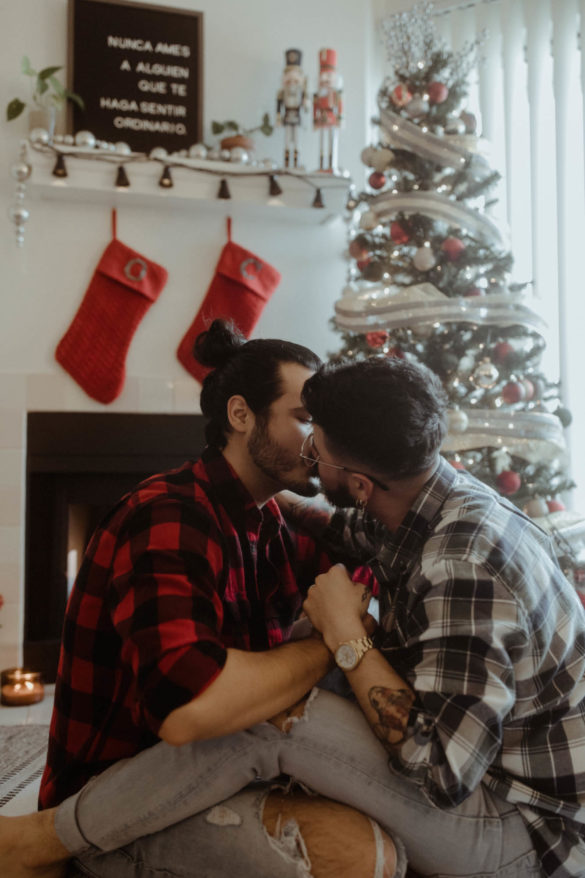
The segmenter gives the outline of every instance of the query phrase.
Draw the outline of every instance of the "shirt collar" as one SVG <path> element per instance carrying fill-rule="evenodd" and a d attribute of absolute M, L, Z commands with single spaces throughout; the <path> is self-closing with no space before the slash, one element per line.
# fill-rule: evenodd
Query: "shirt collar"
<path fill-rule="evenodd" d="M 277 533 L 283 522 L 279 506 L 273 498 L 260 508 L 233 468 L 219 449 L 207 445 L 200 457 L 208 479 L 214 490 L 214 494 L 232 521 L 240 523 L 248 530 L 257 531 L 261 525 L 269 528 L 271 533 Z"/>
<path fill-rule="evenodd" d="M 436 468 L 419 493 L 397 530 L 386 535 L 382 551 L 386 560 L 393 566 L 397 566 L 404 574 L 420 555 L 421 548 L 432 526 L 433 522 L 451 491 L 453 485 L 457 478 L 457 472 L 441 455 Z"/>

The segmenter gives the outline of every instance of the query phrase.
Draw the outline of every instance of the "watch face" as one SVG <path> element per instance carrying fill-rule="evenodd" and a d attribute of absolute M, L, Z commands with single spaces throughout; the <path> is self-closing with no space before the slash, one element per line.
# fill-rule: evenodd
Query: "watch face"
<path fill-rule="evenodd" d="M 337 650 L 335 654 L 335 659 L 338 666 L 343 670 L 350 670 L 355 667 L 358 661 L 358 657 L 356 651 L 352 645 L 348 643 L 343 643 Z"/>

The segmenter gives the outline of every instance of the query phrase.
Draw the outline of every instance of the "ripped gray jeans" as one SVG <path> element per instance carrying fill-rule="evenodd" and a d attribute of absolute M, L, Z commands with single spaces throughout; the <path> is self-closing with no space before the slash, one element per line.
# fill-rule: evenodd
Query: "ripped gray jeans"
<path fill-rule="evenodd" d="M 379 823 L 392 837 L 399 855 L 398 877 L 404 874 L 403 842 L 409 862 L 418 871 L 443 878 L 470 878 L 479 874 L 484 878 L 536 878 L 543 873 L 518 809 L 481 787 L 459 806 L 446 812 L 431 805 L 420 790 L 390 771 L 386 754 L 357 705 L 328 691 L 314 690 L 304 715 L 285 734 L 267 722 L 233 735 L 176 748 L 162 743 L 108 769 L 56 809 L 55 827 L 62 844 L 78 857 L 72 875 L 124 878 L 156 875 L 209 878 L 221 878 L 232 873 L 240 878 L 300 878 L 311 873 L 298 845 L 293 856 L 284 839 L 276 843 L 267 836 L 261 821 L 261 810 L 266 791 L 252 788 L 235 795 L 249 784 L 287 774 L 327 797 L 353 806 Z M 218 822 L 213 807 L 220 801 L 236 817 Z"/>

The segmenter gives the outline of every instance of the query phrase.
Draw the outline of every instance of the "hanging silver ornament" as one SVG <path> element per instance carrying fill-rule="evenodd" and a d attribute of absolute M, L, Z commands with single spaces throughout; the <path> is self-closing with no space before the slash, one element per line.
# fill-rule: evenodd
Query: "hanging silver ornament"
<path fill-rule="evenodd" d="M 168 157 L 168 151 L 164 148 L 159 146 L 152 149 L 149 154 L 149 158 L 153 160 L 163 160 Z"/>
<path fill-rule="evenodd" d="M 382 172 L 390 166 L 395 156 L 393 151 L 385 147 L 375 150 L 370 165 L 375 171 Z"/>
<path fill-rule="evenodd" d="M 378 226 L 379 220 L 377 215 L 374 211 L 368 210 L 362 214 L 359 221 L 359 225 L 362 229 L 367 230 L 372 230 Z"/>
<path fill-rule="evenodd" d="M 96 139 L 93 133 L 89 131 L 85 130 L 81 130 L 75 134 L 75 145 L 85 148 L 94 148 L 96 144 Z"/>
<path fill-rule="evenodd" d="M 360 155 L 361 160 L 366 167 L 373 167 L 373 163 L 377 151 L 375 147 L 370 145 L 363 149 Z"/>
<path fill-rule="evenodd" d="M 461 135 L 465 133 L 466 129 L 465 124 L 461 118 L 457 117 L 452 117 L 447 120 L 445 128 L 445 132 L 449 135 Z"/>
<path fill-rule="evenodd" d="M 126 143 L 121 141 L 115 143 L 114 146 L 116 153 L 123 155 L 130 155 L 132 150 L 130 146 Z"/>
<path fill-rule="evenodd" d="M 45 145 L 49 143 L 49 133 L 46 129 L 39 127 L 32 129 L 29 133 L 29 139 L 32 145 Z"/>
<path fill-rule="evenodd" d="M 423 271 L 424 272 L 429 271 L 436 265 L 436 260 L 433 252 L 430 246 L 422 246 L 415 251 L 412 259 L 414 267 L 419 271 Z"/>
<path fill-rule="evenodd" d="M 21 140 L 19 155 L 17 162 L 11 166 L 10 172 L 12 177 L 16 182 L 16 189 L 14 197 L 14 203 L 9 207 L 8 216 L 15 226 L 17 246 L 22 247 L 24 243 L 24 235 L 25 225 L 30 216 L 29 210 L 24 206 L 24 202 L 26 191 L 26 182 L 30 177 L 32 172 L 32 168 L 29 158 L 28 146 L 26 140 Z"/>
<path fill-rule="evenodd" d="M 202 160 L 208 158 L 208 152 L 207 148 L 204 144 L 200 143 L 196 143 L 189 148 L 188 152 L 188 156 L 193 159 L 198 159 Z"/>
<path fill-rule="evenodd" d="M 460 434 L 465 432 L 469 424 L 469 418 L 465 411 L 458 408 L 448 411 L 448 426 L 449 432 Z"/>
<path fill-rule="evenodd" d="M 235 147 L 230 150 L 230 161 L 237 163 L 243 164 L 249 162 L 249 153 L 242 147 Z"/>
<path fill-rule="evenodd" d="M 499 376 L 499 371 L 489 359 L 484 359 L 478 366 L 471 375 L 471 379 L 476 386 L 485 389 L 491 389 L 497 383 Z"/>
<path fill-rule="evenodd" d="M 415 119 L 427 114 L 429 110 L 429 102 L 421 94 L 415 94 L 408 104 L 406 106 L 406 113 L 410 118 Z"/>
<path fill-rule="evenodd" d="M 13 179 L 19 183 L 23 183 L 30 178 L 32 167 L 28 162 L 21 159 L 18 162 L 11 166 L 10 172 Z"/>
<path fill-rule="evenodd" d="M 16 229 L 16 240 L 17 246 L 21 247 L 24 242 L 24 235 L 25 225 L 30 216 L 29 210 L 22 205 L 17 204 L 10 207 L 8 211 L 8 215 L 10 219 L 14 224 Z"/>

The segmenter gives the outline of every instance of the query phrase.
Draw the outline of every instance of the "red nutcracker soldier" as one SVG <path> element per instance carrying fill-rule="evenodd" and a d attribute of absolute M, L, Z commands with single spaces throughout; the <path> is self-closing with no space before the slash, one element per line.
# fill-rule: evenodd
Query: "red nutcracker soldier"
<path fill-rule="evenodd" d="M 283 124 L 285 129 L 285 141 L 284 168 L 290 167 L 291 151 L 293 155 L 293 166 L 297 169 L 299 156 L 297 138 L 297 130 L 301 123 L 301 110 L 307 112 L 309 108 L 309 100 L 307 92 L 307 81 L 301 67 L 302 52 L 296 49 L 290 49 L 285 52 L 286 65 L 283 74 L 281 87 L 277 96 L 277 106 L 276 121 L 277 125 Z"/>
<path fill-rule="evenodd" d="M 333 172 L 337 167 L 338 130 L 343 120 L 342 91 L 342 79 L 336 70 L 337 60 L 337 52 L 332 49 L 321 49 L 319 53 L 319 61 L 320 67 L 318 91 L 313 95 L 313 128 L 319 131 L 320 154 L 319 165 L 319 171 Z"/>

